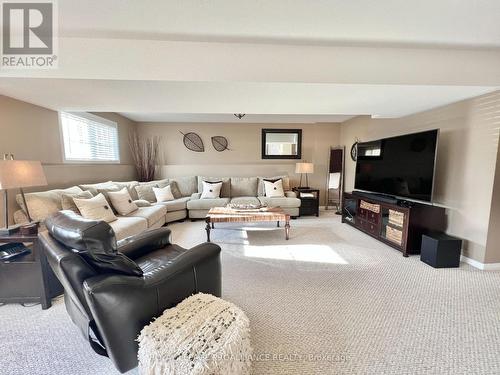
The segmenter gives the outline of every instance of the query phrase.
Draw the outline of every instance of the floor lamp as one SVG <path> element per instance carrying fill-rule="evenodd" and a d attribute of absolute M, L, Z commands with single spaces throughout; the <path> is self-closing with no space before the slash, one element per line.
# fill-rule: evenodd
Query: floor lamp
<path fill-rule="evenodd" d="M 8 199 L 8 189 L 20 189 L 21 194 L 26 214 L 30 223 L 33 222 L 32 221 L 26 201 L 23 189 L 27 187 L 44 186 L 48 184 L 40 161 L 13 160 L 12 156 L 10 155 L 11 159 L 0 160 L 0 190 L 3 190 L 4 200 L 4 213 L 5 227 L 0 229 L 0 235 L 9 235 L 18 231 L 21 226 L 9 226 Z"/>

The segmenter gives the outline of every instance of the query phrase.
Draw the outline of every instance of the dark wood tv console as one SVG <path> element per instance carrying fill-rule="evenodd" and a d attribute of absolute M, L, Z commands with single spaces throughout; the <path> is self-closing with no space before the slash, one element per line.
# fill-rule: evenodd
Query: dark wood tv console
<path fill-rule="evenodd" d="M 402 202 L 389 203 L 386 199 L 374 196 L 354 193 L 344 193 L 342 209 L 342 222 L 350 225 L 402 252 L 405 257 L 411 254 L 420 254 L 422 235 L 431 232 L 442 231 L 446 230 L 446 217 L 444 208 L 425 204 Z"/>

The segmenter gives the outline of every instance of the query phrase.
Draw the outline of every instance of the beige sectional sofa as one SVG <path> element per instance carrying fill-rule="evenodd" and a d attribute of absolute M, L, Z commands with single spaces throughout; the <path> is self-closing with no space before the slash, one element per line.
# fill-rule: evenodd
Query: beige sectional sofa
<path fill-rule="evenodd" d="M 224 206 L 229 203 L 236 204 L 265 204 L 269 206 L 280 206 L 284 211 L 292 216 L 298 216 L 301 202 L 291 190 L 288 176 L 280 176 L 283 180 L 283 185 L 285 192 L 285 197 L 279 198 L 271 198 L 265 197 L 263 182 L 264 177 L 212 177 L 198 176 L 198 191 L 191 196 L 191 198 L 187 203 L 189 218 L 196 219 L 204 218 L 208 212 L 212 207 Z M 202 181 L 222 181 L 221 197 L 214 199 L 200 199 L 202 188 Z"/>
<path fill-rule="evenodd" d="M 149 206 L 145 207 L 140 207 L 135 211 L 125 216 L 121 216 L 117 215 L 117 220 L 108 223 L 113 229 L 118 240 L 143 232 L 148 229 L 159 228 L 165 224 L 167 211 L 166 207 L 160 206 Z M 36 221 L 40 221 L 43 225 L 44 220 L 49 216 L 63 209 L 61 201 L 63 194 L 75 194 L 85 191 L 81 186 L 75 186 L 65 189 L 56 189 L 43 192 L 29 193 L 25 194 L 26 200 L 32 219 Z M 15 212 L 14 219 L 16 223 L 23 223 L 28 221 L 24 210 L 24 206 L 21 195 L 16 195 L 16 201 L 21 209 Z M 100 188 L 104 184 L 94 184 Z M 86 189 L 92 192 L 92 188 Z"/>
<path fill-rule="evenodd" d="M 182 220 L 188 217 L 192 219 L 203 219 L 211 207 L 224 206 L 229 203 L 248 204 L 266 204 L 270 206 L 279 206 L 292 216 L 299 216 L 300 201 L 290 189 L 290 184 L 288 176 L 277 176 L 282 178 L 286 197 L 276 198 L 265 197 L 263 183 L 263 177 L 217 177 L 191 176 L 158 180 L 146 183 L 140 183 L 136 181 L 122 182 L 115 182 L 111 181 L 94 184 L 84 184 L 64 189 L 59 189 L 25 194 L 30 213 L 32 219 L 43 223 L 46 218 L 56 212 L 63 209 L 61 201 L 63 194 L 77 194 L 86 190 L 95 195 L 107 189 L 122 189 L 126 187 L 134 201 L 139 206 L 137 210 L 125 216 L 117 216 L 117 220 L 110 222 L 118 240 L 140 233 L 146 230 L 163 226 L 165 223 Z M 200 199 L 202 188 L 202 183 L 204 181 L 223 181 L 220 198 L 212 199 Z M 170 184 L 175 200 L 157 203 L 151 187 L 164 187 Z M 15 223 L 22 223 L 27 222 L 24 206 L 21 196 L 17 195 L 16 200 L 20 208 L 14 215 Z"/>

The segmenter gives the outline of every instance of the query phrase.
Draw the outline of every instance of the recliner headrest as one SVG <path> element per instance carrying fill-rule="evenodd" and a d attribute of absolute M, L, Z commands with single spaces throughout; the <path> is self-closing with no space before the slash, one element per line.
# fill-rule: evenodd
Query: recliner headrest
<path fill-rule="evenodd" d="M 64 245 L 81 256 L 99 273 L 104 273 L 123 274 L 133 276 L 142 276 L 143 272 L 137 264 L 122 253 L 117 252 L 117 247 L 116 238 L 113 230 L 109 224 L 103 221 L 98 221 L 86 219 L 76 214 L 72 211 L 61 211 L 46 219 L 45 224 L 51 236 Z"/>
<path fill-rule="evenodd" d="M 78 251 L 97 251 L 107 253 L 116 253 L 117 246 L 114 232 L 110 225 L 104 221 L 86 219 L 70 210 L 65 210 L 57 213 L 49 217 L 45 220 L 45 224 L 49 232 L 53 237 L 64 245 Z"/>

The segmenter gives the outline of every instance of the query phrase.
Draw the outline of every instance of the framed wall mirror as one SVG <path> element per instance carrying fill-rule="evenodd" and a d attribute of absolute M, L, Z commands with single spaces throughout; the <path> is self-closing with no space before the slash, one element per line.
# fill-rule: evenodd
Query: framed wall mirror
<path fill-rule="evenodd" d="M 262 159 L 301 159 L 302 139 L 302 129 L 262 129 Z"/>

